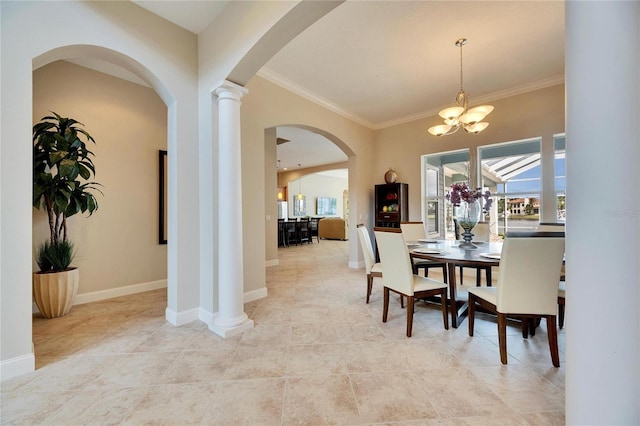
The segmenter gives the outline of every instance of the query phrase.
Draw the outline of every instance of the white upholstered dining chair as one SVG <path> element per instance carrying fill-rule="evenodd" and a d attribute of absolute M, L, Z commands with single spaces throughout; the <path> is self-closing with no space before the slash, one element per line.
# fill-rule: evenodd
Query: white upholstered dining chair
<path fill-rule="evenodd" d="M 564 326 L 565 308 L 565 299 L 566 287 L 564 279 L 564 273 L 562 279 L 559 284 L 558 297 L 558 325 L 561 330 Z"/>
<path fill-rule="evenodd" d="M 566 287 L 565 270 L 565 265 L 563 264 L 561 272 L 558 293 L 558 326 L 561 330 L 564 326 L 565 310 Z M 549 222 L 541 222 L 537 228 L 537 232 L 558 232 L 565 233 L 565 223 Z"/>
<path fill-rule="evenodd" d="M 390 290 L 394 292 L 407 297 L 407 318 L 406 333 L 407 337 L 411 337 L 413 320 L 415 298 L 423 298 L 435 296 L 440 296 L 444 327 L 448 330 L 447 301 L 447 283 L 414 274 L 408 248 L 402 230 L 398 228 L 374 228 L 380 258 L 384 272 L 382 278 L 384 290 L 383 322 L 387 323 Z"/>
<path fill-rule="evenodd" d="M 400 227 L 407 242 L 416 242 L 426 239 L 426 232 L 423 222 L 401 222 Z M 437 268 L 442 269 L 443 279 L 446 284 L 447 280 L 447 267 L 446 263 L 422 259 L 415 258 L 411 255 L 411 260 L 414 274 L 418 274 L 420 269 L 424 269 L 424 276 L 428 278 L 428 272 L 430 268 Z"/>
<path fill-rule="evenodd" d="M 382 267 L 380 263 L 376 263 L 375 260 L 374 253 L 368 229 L 362 224 L 358 224 L 357 227 L 358 236 L 363 254 L 367 276 L 367 287 L 366 302 L 368 305 L 372 289 L 374 277 L 382 277 Z"/>
<path fill-rule="evenodd" d="M 498 276 L 497 287 L 473 287 L 469 289 L 469 309 L 468 313 L 469 335 L 473 337 L 476 305 L 497 314 L 499 346 L 502 365 L 507 363 L 506 323 L 508 317 L 518 317 L 526 321 L 545 317 L 552 362 L 555 367 L 559 367 L 559 357 L 557 340 L 556 319 L 558 295 L 558 282 L 564 255 L 564 237 L 557 233 L 539 233 L 533 236 L 516 237 L 508 234 L 503 243 Z"/>

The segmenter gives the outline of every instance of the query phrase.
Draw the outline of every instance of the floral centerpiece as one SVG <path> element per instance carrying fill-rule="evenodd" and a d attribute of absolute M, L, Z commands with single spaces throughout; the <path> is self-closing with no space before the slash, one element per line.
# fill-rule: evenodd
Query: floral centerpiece
<path fill-rule="evenodd" d="M 455 183 L 451 185 L 451 191 L 446 194 L 446 198 L 456 207 L 460 205 L 461 201 L 469 203 L 484 198 L 483 212 L 487 213 L 489 210 L 492 203 L 491 194 L 488 190 L 483 193 L 480 188 L 472 191 L 466 183 Z"/>
<path fill-rule="evenodd" d="M 451 190 L 446 196 L 447 200 L 451 202 L 454 207 L 457 207 L 455 216 L 457 223 L 464 231 L 462 235 L 464 241 L 458 246 L 462 248 L 473 249 L 478 247 L 471 242 L 473 235 L 471 231 L 479 221 L 481 209 L 486 214 L 489 210 L 492 203 L 491 195 L 488 190 L 484 192 L 479 188 L 472 191 L 466 183 L 455 183 L 451 185 Z M 479 200 L 483 198 L 484 202 L 481 208 Z"/>

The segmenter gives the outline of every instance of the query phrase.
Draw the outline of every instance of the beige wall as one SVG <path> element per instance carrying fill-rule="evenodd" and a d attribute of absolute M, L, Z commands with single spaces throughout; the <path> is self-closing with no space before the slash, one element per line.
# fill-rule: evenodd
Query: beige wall
<path fill-rule="evenodd" d="M 265 259 L 268 264 L 277 260 L 277 202 L 277 188 L 275 148 L 275 137 L 267 130 L 280 125 L 299 126 L 319 131 L 342 149 L 348 157 L 350 206 L 350 236 L 349 263 L 358 263 L 358 251 L 355 221 L 368 220 L 371 209 L 368 193 L 370 184 L 370 165 L 373 160 L 373 131 L 298 96 L 260 77 L 254 77 L 247 86 L 249 93 L 243 97 L 241 110 L 242 136 L 242 176 L 243 194 L 244 272 L 245 292 L 265 287 L 265 268 L 256 267 L 255 259 Z"/>
<path fill-rule="evenodd" d="M 320 196 L 330 196 L 338 198 L 338 212 L 337 216 L 343 217 L 343 198 L 342 191 L 348 188 L 348 177 L 346 180 L 326 177 L 318 174 L 319 172 L 342 169 L 348 169 L 349 165 L 347 161 L 336 163 L 299 169 L 290 171 L 284 171 L 277 173 L 277 187 L 289 187 L 287 195 L 289 204 L 289 216 L 292 216 L 293 208 L 291 204 L 291 200 L 293 195 L 297 194 L 298 188 L 298 181 L 303 175 L 303 193 L 309 197 L 313 197 L 311 205 L 308 197 L 307 199 L 307 211 L 310 216 L 315 215 L 315 197 Z M 309 180 L 309 186 L 306 185 L 307 179 L 311 179 L 316 176 L 320 182 Z M 331 185 L 330 193 L 323 189 L 325 184 Z M 314 190 L 309 192 L 307 188 Z M 329 179 L 334 179 L 334 181 L 328 180 Z"/>
<path fill-rule="evenodd" d="M 306 216 L 317 216 L 317 197 L 330 197 L 336 199 L 336 212 L 333 216 L 343 217 L 344 207 L 343 198 L 343 194 L 348 188 L 348 179 L 326 176 L 316 173 L 312 173 L 288 182 L 288 199 L 289 217 L 293 217 L 294 206 L 293 205 L 293 200 L 300 190 L 306 198 Z"/>
<path fill-rule="evenodd" d="M 349 181 L 350 207 L 350 233 L 358 222 L 373 226 L 372 209 L 374 184 L 384 183 L 384 173 L 392 166 L 398 173 L 398 180 L 409 184 L 409 220 L 421 220 L 421 156 L 427 154 L 469 148 L 474 156 L 480 146 L 541 136 L 543 158 L 553 158 L 553 134 L 564 133 L 564 85 L 558 85 L 527 93 L 492 101 L 495 110 L 488 118 L 490 127 L 476 136 L 462 132 L 446 137 L 436 138 L 428 133 L 427 129 L 441 120 L 438 116 L 430 117 L 375 131 L 367 129 L 322 108 L 257 76 L 248 84 L 249 94 L 243 98 L 242 115 L 243 163 L 243 193 L 253 193 L 251 197 L 245 197 L 244 212 L 244 232 L 250 229 L 251 235 L 258 231 L 258 226 L 265 222 L 265 258 L 268 264 L 277 259 L 277 231 L 273 218 L 277 218 L 276 203 L 270 201 L 276 199 L 277 180 L 268 170 L 275 162 L 275 132 L 270 128 L 279 125 L 310 125 L 338 136 L 343 132 L 348 135 L 343 140 L 356 154 L 347 161 L 357 172 L 350 170 Z M 245 291 L 252 289 L 261 280 L 251 262 L 245 261 L 245 275 L 255 276 L 254 285 L 245 280 Z M 293 173 L 278 178 L 280 186 L 300 176 Z M 255 213 L 259 203 L 264 203 L 265 216 L 259 217 Z M 553 180 L 553 170 L 543 169 L 546 181 Z M 259 254 L 247 255 L 249 241 L 245 235 L 245 259 L 250 259 Z M 356 246 L 349 263 L 355 267 L 358 257 Z M 264 176 L 265 185 L 255 185 L 257 176 Z M 261 150 L 259 144 L 269 141 Z M 358 241 L 354 234 L 349 241 Z M 260 153 L 264 162 L 260 164 Z"/>
<path fill-rule="evenodd" d="M 304 168 L 299 169 L 290 171 L 282 171 L 277 174 L 277 186 L 286 186 L 289 182 L 297 179 L 301 176 L 309 174 L 316 173 L 324 171 L 342 169 L 348 169 L 349 165 L 347 161 L 343 162 L 335 163 L 330 164 L 312 167 Z"/>
<path fill-rule="evenodd" d="M 56 60 L 83 57 L 102 60 L 126 69 L 150 84 L 167 105 L 167 145 L 174 154 L 169 159 L 169 244 L 167 248 L 167 278 L 168 284 L 166 317 L 173 325 L 198 318 L 199 261 L 198 134 L 197 78 L 198 74 L 197 36 L 130 2 L 58 2 L 40 1 L 18 2 L 0 1 L 0 11 L 2 47 L 0 51 L 2 122 L 0 129 L 0 230 L 2 234 L 0 264 L 0 326 L 0 374 L 4 378 L 33 371 L 35 367 L 32 339 L 32 299 L 31 282 L 33 253 L 32 192 L 31 179 L 32 167 L 31 130 L 33 123 L 33 71 Z"/>
<path fill-rule="evenodd" d="M 472 156 L 480 146 L 537 137 L 542 137 L 542 157 L 552 155 L 553 147 L 553 135 L 563 133 L 565 128 L 564 101 L 564 85 L 557 85 L 543 89 L 490 102 L 496 109 L 486 118 L 490 125 L 485 131 L 476 135 L 466 133 L 462 130 L 450 136 L 436 137 L 427 132 L 428 128 L 441 122 L 439 115 L 383 129 L 376 131 L 375 160 L 372 167 L 374 180 L 371 184 L 384 183 L 384 173 L 392 166 L 398 173 L 398 181 L 409 184 L 409 220 L 421 220 L 421 155 L 470 148 Z M 553 182 L 552 170 L 544 169 L 543 173 L 548 181 Z"/>
<path fill-rule="evenodd" d="M 33 119 L 35 123 L 51 111 L 81 121 L 97 143 L 89 148 L 95 153 L 96 181 L 102 184 L 104 195 L 97 195 L 99 209 L 90 217 L 76 215 L 69 220 L 70 237 L 75 244 L 77 255 L 73 264 L 81 270 L 79 294 L 108 290 L 124 286 L 167 280 L 167 245 L 158 245 L 158 151 L 167 149 L 167 109 L 156 93 L 150 88 L 122 80 L 63 61 L 56 61 L 33 72 Z M 45 212 L 33 209 L 33 243 L 35 248 L 49 236 Z"/>

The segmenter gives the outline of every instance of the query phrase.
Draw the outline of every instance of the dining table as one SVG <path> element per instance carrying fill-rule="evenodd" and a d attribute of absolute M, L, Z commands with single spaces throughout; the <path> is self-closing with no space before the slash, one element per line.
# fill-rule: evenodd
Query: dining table
<path fill-rule="evenodd" d="M 452 327 L 457 328 L 466 316 L 468 308 L 468 300 L 462 300 L 458 298 L 458 290 L 456 280 L 456 266 L 481 266 L 488 267 L 499 266 L 502 247 L 502 242 L 488 242 L 472 241 L 477 248 L 473 249 L 459 248 L 460 241 L 454 240 L 421 239 L 417 241 L 407 241 L 407 245 L 411 255 L 416 258 L 429 260 L 447 264 L 449 294 L 448 299 Z"/>

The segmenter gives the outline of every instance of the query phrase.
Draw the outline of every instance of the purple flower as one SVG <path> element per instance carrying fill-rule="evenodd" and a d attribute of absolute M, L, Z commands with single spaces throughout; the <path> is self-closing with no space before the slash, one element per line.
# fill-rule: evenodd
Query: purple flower
<path fill-rule="evenodd" d="M 492 203 L 491 194 L 488 190 L 483 193 L 481 187 L 475 190 L 471 190 L 466 183 L 455 183 L 451 185 L 451 191 L 446 194 L 446 198 L 455 206 L 459 206 L 462 200 L 469 203 L 484 197 L 483 212 L 488 213 Z"/>

